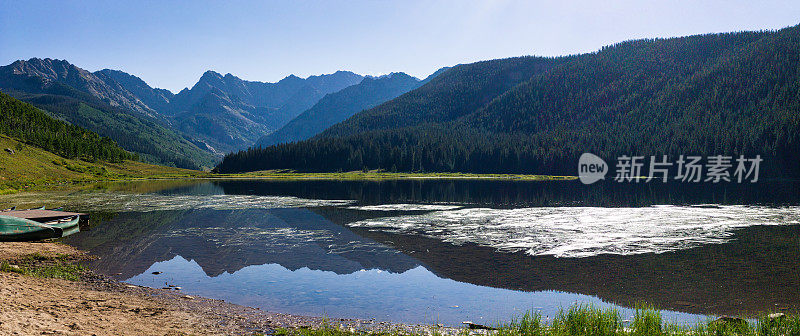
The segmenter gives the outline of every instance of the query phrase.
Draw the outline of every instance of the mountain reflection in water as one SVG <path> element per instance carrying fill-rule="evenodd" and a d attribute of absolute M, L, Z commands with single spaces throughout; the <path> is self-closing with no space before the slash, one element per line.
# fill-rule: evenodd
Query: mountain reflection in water
<path fill-rule="evenodd" d="M 127 278 L 142 273 L 154 263 L 173 259 L 177 256 L 196 261 L 207 275 L 212 277 L 225 273 L 233 273 L 249 265 L 278 264 L 290 270 L 296 270 L 304 267 L 316 270 L 330 271 L 339 274 L 348 274 L 364 269 L 380 269 L 397 273 L 406 271 L 419 265 L 417 261 L 384 245 L 357 235 L 346 228 L 331 222 L 310 210 L 297 208 L 280 208 L 276 209 L 159 211 L 140 213 L 121 213 L 83 235 L 71 239 L 70 243 L 79 246 L 86 244 L 96 245 L 91 251 L 101 256 L 110 256 L 93 263 L 97 269 L 107 274 L 121 273 L 121 278 Z M 107 243 L 96 244 L 101 240 Z"/>

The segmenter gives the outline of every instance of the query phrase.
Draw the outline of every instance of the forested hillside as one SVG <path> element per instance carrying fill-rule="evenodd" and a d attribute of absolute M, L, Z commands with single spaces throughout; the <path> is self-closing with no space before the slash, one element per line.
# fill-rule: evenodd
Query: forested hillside
<path fill-rule="evenodd" d="M 120 162 L 124 160 L 138 160 L 137 156 L 120 148 L 109 138 L 100 136 L 77 126 L 71 125 L 55 119 L 31 105 L 20 101 L 0 92 L 0 133 L 66 158 L 92 160 L 101 160 L 111 162 Z M 3 149 L 12 152 L 13 148 Z"/>
<path fill-rule="evenodd" d="M 578 156 L 584 152 L 592 152 L 613 161 L 618 155 L 763 155 L 766 168 L 772 176 L 800 175 L 800 39 L 800 27 L 796 26 L 777 31 L 713 34 L 676 38 L 629 41 L 606 47 L 595 53 L 541 60 L 539 68 L 518 85 L 482 86 L 487 71 L 501 69 L 506 60 L 499 60 L 487 69 L 476 68 L 482 63 L 456 67 L 426 85 L 373 109 L 360 113 L 311 140 L 236 153 L 227 156 L 216 170 L 226 172 L 271 169 L 287 169 L 322 171 L 377 169 L 408 171 L 508 172 L 575 175 Z M 446 75 L 461 70 L 463 81 L 446 82 Z"/>
<path fill-rule="evenodd" d="M 356 134 L 360 132 L 414 126 L 427 123 L 449 121 L 473 112 L 510 88 L 553 66 L 558 60 L 536 57 L 521 57 L 487 61 L 457 66 L 435 77 L 421 87 L 376 107 L 356 114 L 345 122 L 335 125 L 323 133 L 321 137 L 329 137 Z"/>
<path fill-rule="evenodd" d="M 136 153 L 144 160 L 148 162 L 191 169 L 202 169 L 213 165 L 214 159 L 212 154 L 199 148 L 202 143 L 194 144 L 184 137 L 168 129 L 151 119 L 133 114 L 126 110 L 119 108 L 115 108 L 89 98 L 79 99 L 64 95 L 46 94 L 29 94 L 11 90 L 11 95 L 44 110 L 51 115 L 76 125 L 80 125 L 101 135 L 114 139 L 120 146 Z"/>
<path fill-rule="evenodd" d="M 164 126 L 166 121 L 127 91 L 119 91 L 121 85 L 109 85 L 98 76 L 76 67 L 64 61 L 32 59 L 31 62 L 16 62 L 11 65 L 0 68 L 0 89 L 17 99 L 30 103 L 54 117 L 85 128 L 114 140 L 122 147 L 139 155 L 141 159 L 148 162 L 193 169 L 213 166 L 215 160 L 213 153 L 202 149 L 183 136 Z M 88 90 L 83 91 L 66 83 Z"/>

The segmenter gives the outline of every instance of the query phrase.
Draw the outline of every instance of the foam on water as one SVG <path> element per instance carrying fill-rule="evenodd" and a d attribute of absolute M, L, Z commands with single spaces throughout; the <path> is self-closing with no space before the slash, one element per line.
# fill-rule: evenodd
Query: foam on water
<path fill-rule="evenodd" d="M 659 253 L 695 247 L 704 244 L 724 243 L 730 239 L 735 229 L 757 225 L 783 225 L 800 224 L 800 207 L 725 206 L 711 207 L 653 206 L 639 208 L 549 207 L 510 209 L 468 208 L 446 211 L 436 211 L 424 214 L 370 219 L 347 224 L 354 227 L 368 227 L 396 233 L 417 234 L 440 239 L 453 244 L 473 243 L 509 252 L 523 251 L 531 255 L 550 255 L 560 257 L 584 257 L 602 254 L 626 254 Z"/>

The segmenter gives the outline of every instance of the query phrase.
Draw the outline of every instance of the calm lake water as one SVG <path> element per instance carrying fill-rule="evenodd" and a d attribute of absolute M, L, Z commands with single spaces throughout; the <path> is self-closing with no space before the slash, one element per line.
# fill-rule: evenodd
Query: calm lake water
<path fill-rule="evenodd" d="M 0 203 L 23 205 L 64 205 L 67 210 L 91 212 L 90 226 L 63 241 L 102 257 L 90 264 L 95 270 L 130 283 L 158 288 L 168 285 L 181 286 L 183 292 L 279 312 L 332 317 L 375 319 L 409 323 L 441 323 L 455 326 L 466 320 L 482 323 L 500 322 L 529 309 L 551 317 L 561 308 L 581 302 L 620 309 L 625 319 L 632 314 L 629 308 L 643 302 L 659 307 L 668 321 L 693 322 L 708 315 L 731 315 L 770 311 L 796 311 L 800 305 L 800 184 L 793 182 L 714 186 L 609 183 L 585 186 L 576 181 L 540 182 L 466 180 L 362 181 L 175 181 L 105 184 L 89 191 L 19 194 L 0 197 Z"/>

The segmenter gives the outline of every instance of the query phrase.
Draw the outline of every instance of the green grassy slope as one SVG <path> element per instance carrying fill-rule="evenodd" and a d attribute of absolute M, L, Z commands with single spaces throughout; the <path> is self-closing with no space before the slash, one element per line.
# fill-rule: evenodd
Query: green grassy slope
<path fill-rule="evenodd" d="M 108 180 L 141 177 L 166 176 L 196 176 L 205 174 L 197 171 L 158 166 L 135 161 L 137 156 L 120 148 L 114 141 L 82 128 L 51 117 L 43 111 L 0 92 L 0 193 L 47 185 L 85 181 Z"/>
<path fill-rule="evenodd" d="M 16 91 L 10 91 L 12 96 L 44 110 L 54 117 L 85 128 L 115 140 L 121 147 L 138 154 L 143 161 L 192 169 L 202 169 L 212 167 L 215 160 L 213 154 L 200 148 L 195 144 L 173 131 L 162 126 L 157 122 L 141 116 L 91 100 L 74 98 L 69 96 L 50 94 L 29 94 Z"/>
<path fill-rule="evenodd" d="M 99 161 L 91 162 L 73 159 L 67 159 L 33 146 L 27 145 L 6 136 L 0 135 L 0 193 L 7 193 L 50 185 L 67 184 L 82 182 L 137 178 L 168 177 L 191 177 L 206 176 L 203 172 L 155 165 L 133 161 L 125 161 L 117 163 L 111 163 Z"/>

